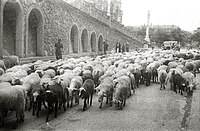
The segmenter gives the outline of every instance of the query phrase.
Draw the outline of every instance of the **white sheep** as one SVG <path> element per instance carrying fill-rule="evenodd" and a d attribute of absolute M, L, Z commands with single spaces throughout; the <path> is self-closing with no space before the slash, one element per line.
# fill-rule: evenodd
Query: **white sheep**
<path fill-rule="evenodd" d="M 182 75 L 184 79 L 188 82 L 188 91 L 187 89 L 188 93 L 192 91 L 193 87 L 195 87 L 197 83 L 196 84 L 196 79 L 195 75 L 191 72 L 188 71 L 188 72 L 183 73 Z"/>
<path fill-rule="evenodd" d="M 10 86 L 5 88 L 0 89 L 0 114 L 1 126 L 4 122 L 4 118 L 3 111 L 15 110 L 16 111 L 16 115 L 17 119 L 16 123 L 14 127 L 16 128 L 18 123 L 21 121 L 23 122 L 24 120 L 25 101 L 26 95 L 25 91 L 23 89 Z"/>
<path fill-rule="evenodd" d="M 4 74 L 4 70 L 0 67 L 0 76 Z"/>

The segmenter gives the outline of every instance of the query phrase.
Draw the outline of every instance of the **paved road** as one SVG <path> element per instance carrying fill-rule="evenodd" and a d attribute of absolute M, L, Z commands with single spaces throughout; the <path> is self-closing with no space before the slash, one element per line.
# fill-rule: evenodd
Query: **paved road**
<path fill-rule="evenodd" d="M 98 108 L 99 104 L 97 101 L 97 97 L 94 98 L 93 106 L 90 107 L 84 112 L 81 111 L 83 102 L 81 101 L 80 105 L 74 107 L 69 109 L 65 112 L 61 109 L 59 112 L 58 118 L 53 118 L 53 115 L 50 116 L 50 120 L 49 125 L 45 122 L 45 118 L 46 110 L 42 110 L 41 118 L 36 118 L 35 116 L 31 116 L 31 113 L 27 111 L 26 113 L 25 122 L 18 127 L 17 130 L 53 130 L 81 130 L 92 131 L 96 130 L 101 131 L 107 130 L 112 131 L 123 130 L 158 131 L 167 131 L 188 130 L 192 130 L 199 131 L 199 122 L 195 122 L 199 119 L 199 115 L 197 116 L 199 108 L 199 103 L 198 98 L 200 97 L 195 93 L 199 90 L 195 90 L 194 94 L 195 94 L 195 98 L 180 95 L 175 93 L 168 88 L 165 90 L 159 90 L 159 84 L 152 84 L 148 87 L 144 86 L 140 86 L 140 88 L 136 89 L 136 93 L 128 99 L 125 108 L 122 110 L 118 110 L 113 107 L 106 105 L 101 109 Z M 12 125 L 15 119 L 10 119 L 14 117 L 10 115 L 6 120 L 6 125 L 2 128 L 0 130 L 8 130 L 12 129 Z M 192 99 L 196 99 L 194 103 L 192 103 Z M 191 110 L 194 111 L 191 115 Z M 193 117 L 191 120 L 189 116 Z M 196 78 L 199 79 L 200 75 Z"/>

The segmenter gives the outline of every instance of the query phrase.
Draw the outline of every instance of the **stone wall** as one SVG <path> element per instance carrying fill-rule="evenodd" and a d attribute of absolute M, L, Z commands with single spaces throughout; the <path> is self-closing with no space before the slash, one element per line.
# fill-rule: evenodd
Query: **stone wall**
<path fill-rule="evenodd" d="M 78 53 L 83 52 L 81 41 L 81 35 L 83 30 L 87 30 L 88 36 L 88 45 L 89 45 L 88 49 L 89 53 L 91 51 L 90 42 L 91 38 L 91 34 L 94 32 L 96 36 L 96 51 L 98 46 L 98 39 L 101 34 L 103 37 L 103 41 L 107 40 L 110 45 L 110 49 L 114 49 L 116 42 L 126 43 L 126 42 L 130 43 L 132 48 L 142 45 L 132 37 L 128 36 L 116 29 L 111 26 L 105 23 L 91 16 L 86 13 L 81 11 L 77 8 L 72 6 L 65 2 L 61 0 L 15 0 L 20 4 L 22 8 L 22 12 L 24 16 L 24 26 L 22 34 L 24 39 L 23 44 L 21 51 L 24 53 L 28 52 L 23 50 L 28 50 L 29 38 L 30 31 L 27 27 L 29 22 L 28 20 L 30 12 L 35 8 L 39 14 L 37 16 L 40 20 L 43 25 L 37 28 L 43 28 L 39 30 L 43 30 L 41 34 L 44 38 L 38 37 L 37 38 L 42 40 L 41 49 L 38 51 L 42 51 L 41 55 L 50 55 L 50 56 L 54 55 L 54 45 L 60 37 L 64 46 L 64 54 L 67 54 L 71 52 L 70 39 L 70 34 L 72 26 L 75 25 L 78 27 Z M 21 56 L 24 57 L 29 56 L 26 54 Z M 1 29 L 1 36 L 3 32 Z M 4 10 L 1 10 L 1 14 L 2 12 Z M 2 23 L 2 16 L 1 21 Z M 33 47 L 35 46 L 30 46 Z"/>

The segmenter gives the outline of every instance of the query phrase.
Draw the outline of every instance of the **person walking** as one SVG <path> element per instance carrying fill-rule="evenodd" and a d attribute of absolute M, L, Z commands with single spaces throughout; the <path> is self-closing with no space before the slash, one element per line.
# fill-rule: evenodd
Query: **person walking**
<path fill-rule="evenodd" d="M 63 46 L 61 42 L 61 40 L 59 37 L 57 43 L 55 43 L 55 53 L 57 61 L 58 59 L 62 59 L 62 54 Z"/>

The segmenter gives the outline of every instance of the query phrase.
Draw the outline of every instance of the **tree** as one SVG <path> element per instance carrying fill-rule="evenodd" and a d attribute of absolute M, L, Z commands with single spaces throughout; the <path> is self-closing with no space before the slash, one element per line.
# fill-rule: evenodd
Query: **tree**
<path fill-rule="evenodd" d="M 193 35 L 192 33 L 190 40 L 191 38 L 191 42 L 194 41 L 192 42 L 197 42 L 199 46 L 200 44 L 200 31 L 196 31 Z"/>

